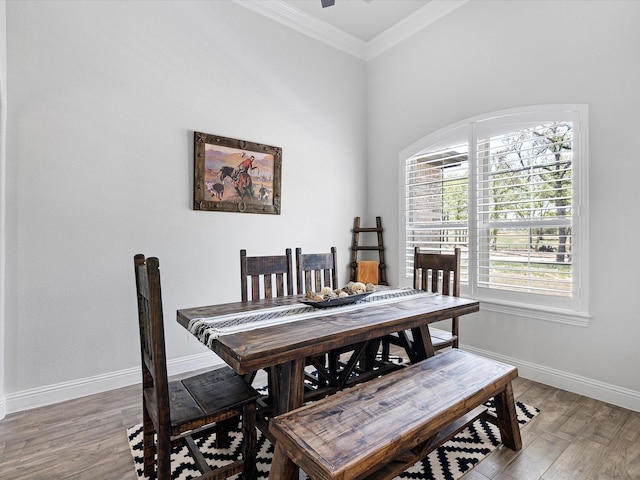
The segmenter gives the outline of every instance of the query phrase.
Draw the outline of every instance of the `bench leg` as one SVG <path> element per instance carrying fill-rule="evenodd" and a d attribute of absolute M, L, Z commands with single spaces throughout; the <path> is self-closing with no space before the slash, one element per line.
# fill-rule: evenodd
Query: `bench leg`
<path fill-rule="evenodd" d="M 288 457 L 284 448 L 276 442 L 275 448 L 270 469 L 269 480 L 280 480 L 289 479 L 293 480 L 298 478 L 298 470 L 296 465 Z"/>
<path fill-rule="evenodd" d="M 494 397 L 497 417 L 497 424 L 500 431 L 502 443 L 512 450 L 516 451 L 522 449 L 522 443 L 519 425 L 515 408 L 515 404 L 512 387 L 511 383 L 508 383 L 504 390 L 499 394 Z"/>

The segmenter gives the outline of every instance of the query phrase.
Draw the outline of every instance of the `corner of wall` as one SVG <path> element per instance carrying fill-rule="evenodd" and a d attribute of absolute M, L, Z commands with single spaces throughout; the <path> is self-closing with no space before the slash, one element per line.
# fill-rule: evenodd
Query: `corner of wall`
<path fill-rule="evenodd" d="M 6 405 L 4 393 L 5 343 L 5 284 L 5 265 L 6 251 L 5 247 L 6 235 L 6 124 L 7 103 L 6 82 L 7 55 L 6 50 L 6 0 L 0 0 L 0 306 L 0 350 L 0 388 L 0 420 L 6 416 Z"/>

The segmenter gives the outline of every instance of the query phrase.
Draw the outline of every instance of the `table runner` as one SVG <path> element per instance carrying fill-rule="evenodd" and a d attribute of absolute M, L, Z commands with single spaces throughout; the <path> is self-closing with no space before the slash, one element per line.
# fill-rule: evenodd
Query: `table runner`
<path fill-rule="evenodd" d="M 332 315 L 338 312 L 351 311 L 373 304 L 381 304 L 397 302 L 405 300 L 409 297 L 431 296 L 435 294 L 409 288 L 400 289 L 376 291 L 369 296 L 354 304 L 320 309 L 301 303 L 263 309 L 257 311 L 229 314 L 204 318 L 194 318 L 189 322 L 188 329 L 201 342 L 211 348 L 213 340 L 221 336 L 242 331 L 250 330 L 278 324 L 293 322 L 313 317 L 314 318 Z"/>

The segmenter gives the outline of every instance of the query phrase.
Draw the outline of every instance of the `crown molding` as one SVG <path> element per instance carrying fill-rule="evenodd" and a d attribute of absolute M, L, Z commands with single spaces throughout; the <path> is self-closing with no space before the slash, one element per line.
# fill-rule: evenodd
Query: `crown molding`
<path fill-rule="evenodd" d="M 471 0 L 433 0 L 406 18 L 368 42 L 363 41 L 329 24 L 296 9 L 281 0 L 233 0 L 233 2 L 322 42 L 365 61 L 372 59 L 413 35 L 417 32 L 465 4 Z"/>
<path fill-rule="evenodd" d="M 412 36 L 424 28 L 469 2 L 471 0 L 431 0 L 430 2 L 407 17 L 369 41 L 366 45 L 366 55 L 365 60 L 370 60 L 381 54 Z"/>
<path fill-rule="evenodd" d="M 232 0 L 237 4 L 271 19 L 313 38 L 361 59 L 366 59 L 366 43 L 359 39 L 329 24 L 291 7 L 286 3 L 279 0 Z"/>

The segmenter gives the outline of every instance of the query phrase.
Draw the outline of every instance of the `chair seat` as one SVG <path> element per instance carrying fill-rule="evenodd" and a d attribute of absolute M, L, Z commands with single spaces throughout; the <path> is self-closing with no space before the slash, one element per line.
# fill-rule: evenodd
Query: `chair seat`
<path fill-rule="evenodd" d="M 259 398 L 260 394 L 245 382 L 242 377 L 238 375 L 229 367 L 219 368 L 197 375 L 185 379 L 181 382 L 201 408 L 204 414 L 213 414 L 225 409 L 238 407 L 252 400 Z M 221 387 L 217 389 L 214 387 Z"/>
<path fill-rule="evenodd" d="M 260 397 L 260 394 L 251 387 L 229 367 L 225 367 L 212 370 L 181 380 L 169 382 L 169 392 L 172 429 L 176 429 L 191 422 L 197 422 L 212 416 L 217 416 L 224 412 L 237 408 Z M 153 388 L 145 389 L 145 395 L 150 406 L 149 411 L 153 412 L 157 410 L 155 393 Z"/>

